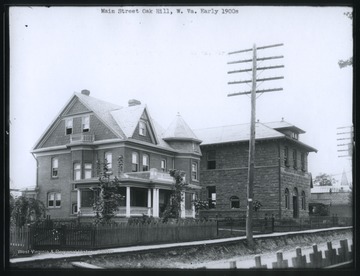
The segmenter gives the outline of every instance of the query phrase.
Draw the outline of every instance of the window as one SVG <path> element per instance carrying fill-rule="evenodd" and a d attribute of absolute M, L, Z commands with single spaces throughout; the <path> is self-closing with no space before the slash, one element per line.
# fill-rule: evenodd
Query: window
<path fill-rule="evenodd" d="M 105 155 L 105 163 L 107 164 L 107 168 L 108 170 L 112 170 L 112 153 L 110 152 L 106 152 Z"/>
<path fill-rule="evenodd" d="M 78 213 L 77 204 L 78 203 L 74 203 L 73 205 L 72 203 L 72 214 L 77 214 Z"/>
<path fill-rule="evenodd" d="M 207 169 L 211 170 L 212 169 L 216 169 L 216 151 L 214 150 L 212 150 L 207 152 Z"/>
<path fill-rule="evenodd" d="M 292 138 L 298 140 L 298 133 L 296 133 L 292 132 Z"/>
<path fill-rule="evenodd" d="M 99 194 L 99 190 L 97 189 L 92 189 L 88 188 L 90 189 L 85 189 L 81 190 L 81 207 L 93 207 L 93 206 L 97 199 Z"/>
<path fill-rule="evenodd" d="M 185 210 L 191 210 L 193 205 L 192 200 L 193 194 L 191 193 L 185 193 Z"/>
<path fill-rule="evenodd" d="M 144 136 L 146 136 L 146 126 L 145 122 L 141 121 L 139 123 L 139 135 Z"/>
<path fill-rule="evenodd" d="M 290 205 L 289 198 L 290 200 L 289 191 L 286 187 L 285 192 L 285 209 L 289 209 Z"/>
<path fill-rule="evenodd" d="M 52 178 L 57 178 L 58 176 L 58 158 L 52 158 L 52 174 L 51 172 Z"/>
<path fill-rule="evenodd" d="M 90 163 L 85 163 L 84 166 L 84 177 L 85 179 L 89 179 L 92 178 L 92 164 Z"/>
<path fill-rule="evenodd" d="M 192 164 L 192 168 L 191 172 L 192 180 L 198 180 L 198 164 L 194 162 Z"/>
<path fill-rule="evenodd" d="M 149 156 L 147 154 L 143 154 L 143 166 L 142 170 L 144 171 L 148 171 L 149 169 Z"/>
<path fill-rule="evenodd" d="M 81 178 L 81 164 L 79 163 L 74 163 L 74 180 L 80 180 Z"/>
<path fill-rule="evenodd" d="M 306 199 L 305 193 L 306 192 L 302 191 L 301 198 L 301 206 L 302 210 L 306 210 L 306 203 L 305 199 Z"/>
<path fill-rule="evenodd" d="M 60 208 L 61 206 L 61 193 L 55 192 L 53 192 L 48 194 L 48 207 L 51 208 Z"/>
<path fill-rule="evenodd" d="M 232 209 L 235 208 L 240 208 L 240 202 L 238 197 L 236 196 L 232 196 L 230 199 L 230 206 Z"/>
<path fill-rule="evenodd" d="M 295 150 L 293 150 L 293 168 L 296 169 L 297 169 L 297 151 Z"/>
<path fill-rule="evenodd" d="M 214 186 L 209 186 L 208 188 L 207 186 L 208 196 L 208 201 L 209 209 L 213 209 L 216 208 L 216 187 Z"/>
<path fill-rule="evenodd" d="M 137 172 L 138 170 L 138 153 L 134 152 L 132 154 L 132 172 Z"/>
<path fill-rule="evenodd" d="M 85 132 L 89 132 L 90 124 L 90 117 L 88 116 L 84 117 L 82 117 L 82 131 Z"/>
<path fill-rule="evenodd" d="M 73 130 L 73 120 L 71 117 L 70 119 L 66 119 L 65 121 L 66 135 L 72 134 Z"/>
<path fill-rule="evenodd" d="M 305 153 L 301 153 L 301 169 L 302 171 L 306 171 L 306 157 Z"/>
<path fill-rule="evenodd" d="M 288 151 L 289 153 L 288 147 L 285 147 L 284 150 L 284 164 L 285 166 L 289 166 Z"/>
<path fill-rule="evenodd" d="M 161 169 L 164 173 L 166 170 L 166 160 L 164 159 L 162 160 L 161 161 Z"/>

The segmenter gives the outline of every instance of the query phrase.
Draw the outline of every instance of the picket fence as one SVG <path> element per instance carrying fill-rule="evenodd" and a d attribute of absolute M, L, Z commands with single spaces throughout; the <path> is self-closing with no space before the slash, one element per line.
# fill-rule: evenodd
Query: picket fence
<path fill-rule="evenodd" d="M 16 227 L 12 227 L 10 230 L 9 234 L 10 244 L 10 248 L 9 252 L 11 256 L 16 255 L 20 253 L 22 254 L 26 254 L 30 249 L 31 251 L 31 246 L 29 241 L 30 239 L 29 232 L 29 228 L 27 227 L 22 227 L 20 228 Z"/>
<path fill-rule="evenodd" d="M 318 250 L 318 247 L 315 243 L 313 246 L 313 253 L 309 253 L 309 262 L 307 262 L 306 255 L 302 255 L 301 248 L 297 247 L 296 250 L 296 256 L 291 259 L 294 268 L 333 268 L 348 267 L 352 265 L 353 255 L 353 245 L 351 245 L 351 249 L 349 251 L 348 240 L 340 240 L 340 247 L 338 250 L 334 249 L 331 242 L 327 242 L 327 250 L 324 251 L 324 259 L 322 252 Z M 278 251 L 276 254 L 276 262 L 272 262 L 272 268 L 279 269 L 289 268 L 289 260 L 283 260 L 283 251 Z M 257 255 L 255 258 L 255 267 L 251 268 L 262 269 L 266 269 L 268 265 L 261 265 L 261 256 Z M 236 268 L 236 263 L 231 262 L 229 267 Z"/>
<path fill-rule="evenodd" d="M 204 222 L 190 221 L 192 222 L 163 223 L 159 222 L 146 224 L 123 224 L 104 226 L 84 226 L 64 225 L 52 227 L 40 226 L 33 226 L 28 228 L 24 228 L 19 230 L 20 235 L 11 237 L 11 246 L 13 251 L 19 250 L 21 247 L 13 247 L 12 245 L 22 244 L 21 250 L 27 250 L 31 249 L 38 250 L 52 250 L 57 249 L 61 250 L 86 249 L 95 249 L 126 246 L 152 244 L 169 243 L 192 241 L 198 240 L 213 239 L 217 237 L 217 227 L 216 222 Z"/>

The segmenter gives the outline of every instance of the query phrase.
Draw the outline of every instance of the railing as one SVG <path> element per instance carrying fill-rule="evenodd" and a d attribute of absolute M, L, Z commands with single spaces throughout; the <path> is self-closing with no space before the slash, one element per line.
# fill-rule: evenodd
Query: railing
<path fill-rule="evenodd" d="M 74 134 L 70 135 L 70 143 L 78 143 L 76 142 L 90 143 L 94 142 L 95 136 L 92 134 L 88 134 L 80 133 L 78 134 Z"/>
<path fill-rule="evenodd" d="M 275 232 L 300 231 L 302 230 L 326 228 L 342 226 L 352 226 L 352 219 L 343 217 L 331 216 L 333 217 L 313 217 L 298 219 L 277 219 L 273 217 L 272 218 L 254 219 L 252 221 L 252 229 L 254 234 L 270 233 Z M 241 236 L 246 235 L 246 218 L 240 218 L 236 219 L 232 218 L 217 219 L 218 228 L 219 236 Z"/>
<path fill-rule="evenodd" d="M 124 224 L 104 226 L 90 226 L 86 227 L 80 226 L 71 226 L 63 225 L 59 227 L 44 227 L 34 226 L 30 228 L 31 232 L 30 241 L 35 250 L 50 249 L 60 249 L 64 250 L 79 249 L 90 249 L 116 247 L 147 244 L 157 244 L 171 242 L 178 242 L 211 239 L 216 238 L 217 234 L 216 229 L 216 222 L 206 222 L 192 221 L 190 222 L 164 223 L 160 222 L 152 222 L 148 224 Z"/>
<path fill-rule="evenodd" d="M 173 177 L 171 177 L 169 173 L 161 172 L 160 172 L 155 168 L 153 168 L 148 171 L 136 172 L 129 172 L 124 175 L 130 178 L 137 178 L 155 181 L 161 181 L 166 182 L 170 184 L 174 183 L 174 181 Z"/>

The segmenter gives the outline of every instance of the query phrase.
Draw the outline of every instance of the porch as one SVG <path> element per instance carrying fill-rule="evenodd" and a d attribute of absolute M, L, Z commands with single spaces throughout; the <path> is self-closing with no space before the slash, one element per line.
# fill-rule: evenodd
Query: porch
<path fill-rule="evenodd" d="M 139 217 L 144 215 L 158 218 L 161 217 L 166 208 L 170 202 L 170 198 L 174 182 L 173 178 L 167 173 L 159 172 L 155 169 L 149 170 L 151 171 L 127 173 L 121 175 L 119 179 L 121 183 L 120 193 L 123 197 L 118 208 L 116 215 L 118 217 Z M 95 216 L 93 205 L 97 198 L 99 193 L 98 182 L 94 180 L 75 184 L 77 192 L 76 212 L 74 213 L 82 217 L 91 217 Z M 193 203 L 195 196 L 196 189 L 193 188 L 183 192 L 183 201 L 181 205 L 181 218 L 195 218 L 195 207 Z"/>

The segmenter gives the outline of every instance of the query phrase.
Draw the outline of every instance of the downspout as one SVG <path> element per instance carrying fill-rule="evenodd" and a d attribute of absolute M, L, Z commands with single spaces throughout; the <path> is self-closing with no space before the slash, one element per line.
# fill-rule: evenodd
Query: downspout
<path fill-rule="evenodd" d="M 279 164 L 277 165 L 279 165 L 278 169 L 279 185 L 279 216 L 280 220 L 282 218 L 281 201 L 281 150 L 280 143 L 278 140 L 278 160 Z"/>
<path fill-rule="evenodd" d="M 38 171 L 39 163 L 33 152 L 31 153 L 36 162 L 36 184 L 35 188 L 36 192 L 36 200 L 37 198 L 38 182 Z"/>

